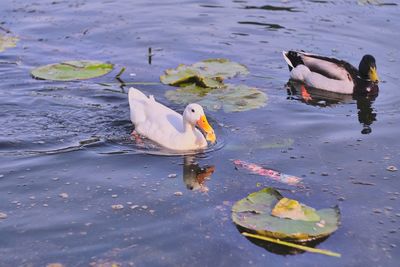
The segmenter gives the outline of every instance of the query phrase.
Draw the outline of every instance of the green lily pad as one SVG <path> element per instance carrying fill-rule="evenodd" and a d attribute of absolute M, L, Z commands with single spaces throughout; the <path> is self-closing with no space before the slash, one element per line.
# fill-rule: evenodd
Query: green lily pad
<path fill-rule="evenodd" d="M 31 71 L 31 75 L 35 78 L 40 79 L 60 81 L 64 81 L 83 80 L 98 77 L 109 73 L 113 68 L 114 65 L 98 61 L 92 61 L 84 60 L 82 61 L 68 61 L 60 63 L 52 64 L 47 65 L 36 68 Z"/>
<path fill-rule="evenodd" d="M 181 64 L 175 69 L 169 69 L 165 71 L 165 75 L 160 76 L 160 81 L 165 84 L 176 86 L 184 86 L 195 83 L 198 86 L 206 88 L 224 88 L 223 80 L 241 74 L 248 74 L 248 70 L 245 66 L 227 59 L 208 59 L 188 66 Z"/>
<path fill-rule="evenodd" d="M 232 208 L 232 219 L 235 224 L 243 228 L 247 231 L 270 237 L 288 241 L 303 242 L 309 241 L 325 237 L 331 234 L 338 229 L 340 214 L 338 207 L 318 210 L 309 207 L 299 203 L 294 203 L 295 208 L 300 206 L 301 210 L 291 214 L 279 213 L 283 217 L 273 215 L 273 209 L 283 204 L 276 205 L 284 198 L 279 192 L 272 188 L 265 188 L 249 195 L 245 198 L 236 202 Z M 284 208 L 282 210 L 286 212 L 290 209 Z"/>
<path fill-rule="evenodd" d="M 18 37 L 11 36 L 5 35 L 1 35 L 0 33 L 0 53 L 8 48 L 10 48 L 15 47 L 19 39 Z"/>
<path fill-rule="evenodd" d="M 226 88 L 215 89 L 205 88 L 192 84 L 192 85 L 176 89 L 177 90 L 170 90 L 165 93 L 166 98 L 174 103 L 181 104 L 198 103 L 209 110 L 214 111 L 221 109 L 228 113 L 231 112 L 245 111 L 259 108 L 266 105 L 267 95 L 261 91 L 255 88 L 249 87 L 245 85 L 240 85 L 226 84 Z"/>

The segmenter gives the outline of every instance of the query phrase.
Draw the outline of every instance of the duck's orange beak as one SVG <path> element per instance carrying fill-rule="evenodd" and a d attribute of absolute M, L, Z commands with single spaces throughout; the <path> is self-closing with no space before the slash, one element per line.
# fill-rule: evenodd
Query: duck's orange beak
<path fill-rule="evenodd" d="M 206 116 L 204 115 L 203 114 L 197 122 L 197 124 L 206 134 L 206 140 L 210 141 L 211 143 L 215 143 L 216 139 L 216 136 L 213 129 L 208 122 Z"/>

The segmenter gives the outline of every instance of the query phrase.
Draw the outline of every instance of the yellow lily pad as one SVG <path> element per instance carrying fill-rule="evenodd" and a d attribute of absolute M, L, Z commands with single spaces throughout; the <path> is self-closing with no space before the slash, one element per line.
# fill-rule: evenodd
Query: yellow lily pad
<path fill-rule="evenodd" d="M 281 218 L 285 218 L 294 220 L 313 221 L 320 221 L 320 216 L 317 214 L 315 209 L 302 204 L 295 200 L 286 198 L 281 198 L 272 210 L 271 215 Z"/>
<path fill-rule="evenodd" d="M 2 52 L 8 48 L 10 48 L 15 47 L 17 43 L 19 40 L 19 38 L 17 37 L 5 35 L 0 34 L 0 52 Z"/>

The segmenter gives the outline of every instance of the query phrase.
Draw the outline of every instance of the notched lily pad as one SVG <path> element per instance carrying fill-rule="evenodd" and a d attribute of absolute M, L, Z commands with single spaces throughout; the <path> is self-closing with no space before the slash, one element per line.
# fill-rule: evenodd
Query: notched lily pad
<path fill-rule="evenodd" d="M 17 43 L 19 40 L 19 38 L 14 36 L 4 35 L 0 34 L 0 52 L 2 52 L 8 48 L 10 48 L 15 47 Z"/>
<path fill-rule="evenodd" d="M 165 71 L 165 75 L 160 76 L 160 81 L 165 84 L 176 86 L 185 86 L 193 83 L 200 87 L 209 88 L 224 88 L 223 80 L 240 74 L 244 75 L 249 73 L 245 66 L 227 59 L 207 59 L 188 66 L 181 64 L 175 69 L 169 69 Z"/>
<path fill-rule="evenodd" d="M 30 72 L 34 78 L 39 79 L 51 80 L 60 81 L 64 81 L 83 80 L 98 77 L 106 74 L 110 72 L 113 68 L 112 64 L 96 61 L 82 60 L 84 61 L 68 61 L 60 63 L 52 64 L 47 65 L 36 68 Z"/>
<path fill-rule="evenodd" d="M 326 237 L 338 229 L 340 214 L 338 207 L 318 210 L 312 208 L 293 200 L 285 198 L 276 190 L 272 188 L 265 188 L 257 192 L 251 194 L 245 198 L 236 202 L 232 208 L 232 219 L 235 224 L 249 232 L 254 232 L 260 235 L 289 241 L 304 242 Z"/>
<path fill-rule="evenodd" d="M 262 107 L 266 105 L 267 95 L 261 91 L 255 88 L 249 87 L 245 85 L 238 85 L 226 84 L 226 88 L 215 89 L 205 88 L 192 84 L 192 85 L 174 90 L 170 90 L 165 93 L 166 98 L 171 101 L 178 104 L 186 104 L 195 102 L 212 111 L 216 111 L 222 108 L 226 113 L 232 112 L 245 111 Z"/>

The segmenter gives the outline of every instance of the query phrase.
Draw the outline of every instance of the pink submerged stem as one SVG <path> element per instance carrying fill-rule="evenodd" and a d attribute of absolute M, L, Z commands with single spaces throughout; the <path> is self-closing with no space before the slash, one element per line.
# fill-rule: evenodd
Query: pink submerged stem
<path fill-rule="evenodd" d="M 290 175 L 284 174 L 280 172 L 270 169 L 268 169 L 254 163 L 250 163 L 240 160 L 234 160 L 233 162 L 236 167 L 240 167 L 245 169 L 251 172 L 252 173 L 267 177 L 279 182 L 284 183 L 290 185 L 296 185 L 300 184 L 302 179 L 298 177 Z"/>

